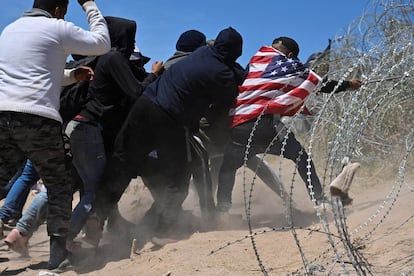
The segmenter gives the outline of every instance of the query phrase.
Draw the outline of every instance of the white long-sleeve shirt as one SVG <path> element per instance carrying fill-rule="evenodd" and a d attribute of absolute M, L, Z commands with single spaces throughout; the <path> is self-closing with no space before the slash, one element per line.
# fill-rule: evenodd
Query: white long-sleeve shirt
<path fill-rule="evenodd" d="M 83 6 L 89 22 L 90 31 L 83 30 L 70 22 L 45 16 L 24 16 L 7 26 L 3 31 L 0 37 L 0 111 L 12 111 L 33 114 L 63 122 L 59 113 L 61 88 L 64 83 L 64 69 L 66 60 L 69 54 L 90 55 L 102 55 L 110 50 L 110 39 L 106 22 L 96 5 L 94 1 L 88 1 Z"/>

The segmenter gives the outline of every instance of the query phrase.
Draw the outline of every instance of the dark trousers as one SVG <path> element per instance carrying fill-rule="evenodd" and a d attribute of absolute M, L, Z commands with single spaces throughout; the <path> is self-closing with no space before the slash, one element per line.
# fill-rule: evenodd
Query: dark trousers
<path fill-rule="evenodd" d="M 188 165 L 187 146 L 185 129 L 160 108 L 144 96 L 141 96 L 131 110 L 115 141 L 114 154 L 109 158 L 104 177 L 104 184 L 97 195 L 95 207 L 98 216 L 106 218 L 111 208 L 118 202 L 131 179 L 137 175 L 148 176 L 154 173 L 161 173 L 164 180 L 161 187 L 157 187 L 158 194 L 160 210 L 160 218 L 159 222 L 160 228 L 175 223 L 181 211 L 181 206 L 188 193 Z M 149 163 L 149 155 L 152 151 L 154 161 Z"/>
<path fill-rule="evenodd" d="M 308 190 L 308 155 L 305 150 L 297 140 L 292 132 L 289 133 L 286 142 L 285 139 L 286 130 L 284 130 L 283 125 L 280 121 L 274 120 L 272 116 L 267 116 L 262 117 L 252 138 L 252 142 L 249 151 L 248 159 L 256 154 L 265 153 L 273 138 L 277 136 L 272 147 L 267 151 L 267 154 L 281 155 L 283 147 L 283 157 L 284 157 L 296 163 L 299 174 L 306 185 Z M 232 141 L 226 146 L 224 153 L 223 162 L 219 174 L 219 181 L 217 193 L 217 205 L 219 210 L 226 211 L 230 209 L 231 203 L 232 191 L 234 186 L 236 170 L 243 165 L 246 150 L 246 146 L 255 121 L 251 121 L 233 128 L 231 134 Z M 323 194 L 322 188 L 313 163 L 314 162 L 310 161 L 310 179 L 313 186 L 313 191 L 316 199 L 320 199 Z"/>
<path fill-rule="evenodd" d="M 48 208 L 47 227 L 49 235 L 53 235 L 66 236 L 69 228 L 72 208 L 72 181 L 70 173 L 69 164 L 65 154 L 62 133 L 61 124 L 57 121 L 39 116 L 29 114 L 14 112 L 0 112 L 0 186 L 6 185 L 26 159 L 30 159 L 36 170 L 46 186 L 48 195 Z"/>

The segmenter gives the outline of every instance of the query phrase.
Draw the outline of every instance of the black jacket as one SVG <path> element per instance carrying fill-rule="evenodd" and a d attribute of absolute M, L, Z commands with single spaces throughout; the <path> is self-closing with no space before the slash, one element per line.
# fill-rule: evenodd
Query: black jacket
<path fill-rule="evenodd" d="M 197 129 L 200 119 L 205 113 L 211 104 L 226 105 L 232 104 L 238 94 L 238 86 L 242 81 L 245 75 L 245 71 L 235 62 L 242 52 L 242 39 L 239 33 L 230 27 L 220 32 L 215 41 L 214 46 L 206 46 L 199 48 L 187 57 L 179 61 L 167 70 L 154 82 L 148 86 L 144 93 L 148 98 L 159 106 L 171 116 L 175 120 L 183 125 L 193 129 Z"/>
<path fill-rule="evenodd" d="M 157 77 L 153 74 L 150 74 L 141 82 L 136 76 L 131 68 L 131 64 L 129 59 L 134 50 L 136 27 L 135 21 L 113 17 L 105 17 L 108 24 L 108 28 L 110 33 L 112 50 L 108 53 L 99 57 L 95 69 L 95 74 L 94 79 L 90 84 L 89 91 L 91 98 L 85 105 L 80 114 L 76 120 L 94 123 L 98 123 L 102 126 L 105 144 L 111 144 L 125 119 L 132 104 L 142 93 L 145 87 Z"/>

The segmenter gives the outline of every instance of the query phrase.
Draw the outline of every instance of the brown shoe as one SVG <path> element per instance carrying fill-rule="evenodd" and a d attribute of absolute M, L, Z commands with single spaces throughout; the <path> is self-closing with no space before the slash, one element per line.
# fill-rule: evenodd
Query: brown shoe
<path fill-rule="evenodd" d="M 24 257 L 29 257 L 28 244 L 29 238 L 31 237 L 27 236 L 23 236 L 17 229 L 13 229 L 8 235 L 5 240 L 5 242 L 9 247 L 12 250 L 20 254 Z"/>
<path fill-rule="evenodd" d="M 96 214 L 92 214 L 88 219 L 83 229 L 84 234 L 83 236 L 83 240 L 89 244 L 95 247 L 98 247 L 103 234 L 103 229 L 105 221 L 99 218 Z"/>

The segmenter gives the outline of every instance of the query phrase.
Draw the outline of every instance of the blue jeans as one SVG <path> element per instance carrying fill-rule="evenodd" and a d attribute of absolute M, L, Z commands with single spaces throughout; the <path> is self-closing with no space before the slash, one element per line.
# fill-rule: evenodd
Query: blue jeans
<path fill-rule="evenodd" d="M 23 215 L 19 220 L 16 225 L 16 227 L 23 236 L 31 236 L 46 219 L 48 211 L 48 200 L 46 188 L 37 195 Z"/>
<path fill-rule="evenodd" d="M 0 189 L 0 200 L 6 198 L 12 186 L 17 179 L 18 178 L 19 178 L 22 173 L 25 166 L 26 161 L 20 168 L 19 166 L 19 168 L 15 174 L 9 181 L 5 186 L 1 186 Z"/>
<path fill-rule="evenodd" d="M 82 122 L 70 121 L 67 126 L 65 132 L 70 138 L 72 156 L 72 162 L 83 182 L 83 186 L 81 189 L 80 201 L 74 209 L 72 215 L 72 219 L 68 236 L 71 240 L 78 235 L 92 211 L 92 204 L 95 199 L 98 186 L 102 181 L 102 176 L 106 166 L 106 157 L 104 145 L 104 141 L 102 135 L 102 130 L 100 126 Z"/>
<path fill-rule="evenodd" d="M 0 218 L 3 222 L 7 223 L 7 221 L 14 218 L 18 218 L 21 216 L 22 210 L 26 201 L 31 188 L 39 180 L 39 176 L 35 169 L 30 160 L 27 160 L 23 170 L 20 176 L 16 179 L 9 192 L 5 200 L 4 205 L 0 209 Z"/>

